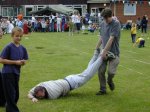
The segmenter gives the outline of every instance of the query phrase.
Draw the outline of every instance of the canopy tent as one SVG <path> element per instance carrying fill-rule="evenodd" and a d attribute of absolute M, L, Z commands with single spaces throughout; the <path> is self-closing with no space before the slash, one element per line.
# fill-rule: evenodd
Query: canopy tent
<path fill-rule="evenodd" d="M 37 11 L 33 11 L 29 12 L 29 14 L 42 15 L 49 15 L 53 12 L 54 13 L 59 13 L 67 15 L 72 13 L 74 10 L 71 8 L 67 7 L 63 5 L 52 5 L 50 6 L 45 8 Z"/>

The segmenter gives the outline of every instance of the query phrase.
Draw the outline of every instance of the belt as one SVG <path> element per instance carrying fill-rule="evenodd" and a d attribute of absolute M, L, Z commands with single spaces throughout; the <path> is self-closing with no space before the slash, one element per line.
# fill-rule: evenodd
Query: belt
<path fill-rule="evenodd" d="M 63 79 L 68 82 L 70 89 L 70 90 L 74 90 L 73 89 L 70 84 L 68 80 L 65 78 Z"/>

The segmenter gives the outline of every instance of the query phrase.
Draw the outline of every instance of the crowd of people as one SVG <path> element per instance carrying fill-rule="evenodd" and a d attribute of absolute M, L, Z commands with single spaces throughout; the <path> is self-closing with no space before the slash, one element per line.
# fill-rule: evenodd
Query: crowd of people
<path fill-rule="evenodd" d="M 58 13 L 52 14 L 48 16 L 38 17 L 32 16 L 32 17 L 27 19 L 22 17 L 14 18 L 2 18 L 0 21 L 0 27 L 1 27 L 3 31 L 3 35 L 4 34 L 8 33 L 6 34 L 12 33 L 12 29 L 17 26 L 23 29 L 24 34 L 30 34 L 32 32 L 62 32 L 69 31 L 69 35 L 73 35 L 74 31 L 75 32 L 79 33 L 81 29 L 84 32 L 86 30 L 90 32 L 94 32 L 97 29 L 99 29 L 98 23 L 94 23 L 86 16 L 80 16 L 80 13 L 77 11 L 75 11 L 71 16 L 59 14 Z"/>

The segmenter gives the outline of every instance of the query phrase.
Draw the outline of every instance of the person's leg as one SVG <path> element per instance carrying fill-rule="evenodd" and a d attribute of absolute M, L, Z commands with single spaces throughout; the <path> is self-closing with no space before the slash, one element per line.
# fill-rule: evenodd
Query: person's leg
<path fill-rule="evenodd" d="M 133 34 L 131 34 L 132 42 L 133 44 Z"/>
<path fill-rule="evenodd" d="M 59 24 L 57 24 L 57 33 L 59 30 Z"/>
<path fill-rule="evenodd" d="M 101 95 L 106 94 L 106 79 L 105 74 L 107 66 L 107 61 L 103 61 L 103 62 L 99 68 L 98 73 L 99 80 L 100 86 L 100 91 L 95 95 Z"/>
<path fill-rule="evenodd" d="M 54 32 L 54 22 L 52 22 L 52 32 Z"/>
<path fill-rule="evenodd" d="M 59 24 L 59 30 L 61 33 L 61 24 Z"/>
<path fill-rule="evenodd" d="M 0 91 L 1 89 L 0 94 L 0 107 L 4 107 L 6 103 L 6 100 L 4 95 L 4 91 L 3 87 L 2 78 L 1 71 L 0 74 Z"/>
<path fill-rule="evenodd" d="M 142 25 L 141 31 L 143 34 L 143 27 Z"/>
<path fill-rule="evenodd" d="M 100 66 L 101 65 L 103 60 L 102 59 L 100 56 L 98 59 L 97 57 L 97 59 L 94 63 L 89 66 L 87 66 L 89 67 L 82 72 L 82 73 L 74 75 L 70 75 L 65 78 L 70 84 L 73 90 L 74 89 L 79 88 L 80 87 L 90 80 L 95 74 L 98 70 Z"/>
<path fill-rule="evenodd" d="M 94 54 L 90 61 L 88 65 L 88 67 L 92 65 L 97 59 L 100 53 L 100 49 L 98 49 L 94 51 Z"/>
<path fill-rule="evenodd" d="M 136 34 L 133 34 L 133 43 L 135 43 Z"/>
<path fill-rule="evenodd" d="M 145 26 L 144 30 L 146 34 L 147 32 L 147 28 Z"/>
<path fill-rule="evenodd" d="M 116 58 L 111 60 L 111 61 L 108 62 L 108 77 L 107 81 L 109 86 L 112 91 L 116 88 L 115 87 L 113 80 L 114 76 L 116 73 L 119 62 L 119 58 L 117 55 Z"/>
<path fill-rule="evenodd" d="M 19 110 L 16 104 L 16 100 L 15 102 L 16 98 L 16 94 L 15 85 L 15 78 L 14 74 L 2 74 L 3 84 L 5 97 L 6 99 L 6 112 L 19 112 Z"/>
<path fill-rule="evenodd" d="M 16 104 L 17 104 L 19 97 L 19 75 L 16 75 L 15 78 L 15 87 L 16 93 L 15 100 Z"/>

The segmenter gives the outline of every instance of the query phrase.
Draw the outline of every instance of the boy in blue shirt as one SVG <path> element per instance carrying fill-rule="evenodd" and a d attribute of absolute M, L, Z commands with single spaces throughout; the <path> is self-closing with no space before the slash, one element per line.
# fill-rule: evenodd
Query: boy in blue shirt
<path fill-rule="evenodd" d="M 21 45 L 20 44 L 21 38 L 23 34 L 23 30 L 21 28 L 17 27 L 15 27 L 12 31 L 12 42 L 5 47 L 2 52 L 0 56 L 0 63 L 4 64 L 3 65 L 2 72 L 2 78 L 4 93 L 6 100 L 6 112 L 19 112 L 19 110 L 17 106 L 17 104 L 19 97 L 19 84 L 20 72 L 21 66 L 25 65 L 26 64 L 26 60 L 28 60 L 28 56 L 26 48 Z"/>

